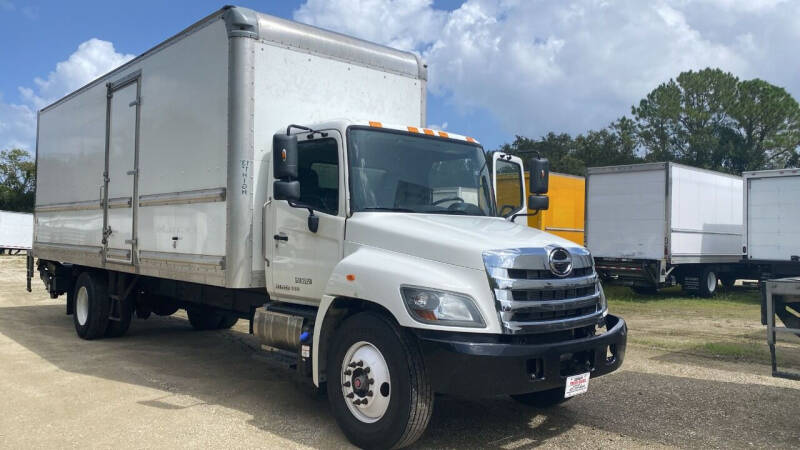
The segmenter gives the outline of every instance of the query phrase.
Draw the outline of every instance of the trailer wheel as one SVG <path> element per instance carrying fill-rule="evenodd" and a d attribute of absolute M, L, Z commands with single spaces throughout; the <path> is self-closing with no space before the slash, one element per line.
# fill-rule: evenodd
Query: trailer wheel
<path fill-rule="evenodd" d="M 699 276 L 698 294 L 702 297 L 710 298 L 714 296 L 716 292 L 718 283 L 718 278 L 716 272 L 710 267 L 706 267 L 700 271 Z"/>
<path fill-rule="evenodd" d="M 100 338 L 104 335 L 108 326 L 110 302 L 106 283 L 102 276 L 89 272 L 84 272 L 79 275 L 75 285 L 73 322 L 78 336 L 84 339 L 89 340 Z"/>
<path fill-rule="evenodd" d="M 564 397 L 564 387 L 560 387 L 558 388 L 524 394 L 511 395 L 511 398 L 526 405 L 538 408 L 548 408 L 562 403 L 570 399 Z"/>
<path fill-rule="evenodd" d="M 423 434 L 429 422 L 433 408 L 433 393 L 418 346 L 390 320 L 376 313 L 364 312 L 348 318 L 335 334 L 327 359 L 328 375 L 327 390 L 329 402 L 337 423 L 351 442 L 361 448 L 400 448 L 412 444 Z"/>

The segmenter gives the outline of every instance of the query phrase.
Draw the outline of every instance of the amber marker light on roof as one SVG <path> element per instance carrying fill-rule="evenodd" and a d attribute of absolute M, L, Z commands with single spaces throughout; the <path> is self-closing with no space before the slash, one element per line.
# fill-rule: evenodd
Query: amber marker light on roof
<path fill-rule="evenodd" d="M 373 121 L 369 121 L 369 125 L 372 127 L 375 127 L 382 128 L 382 126 L 383 126 L 381 122 Z"/>
<path fill-rule="evenodd" d="M 432 135 L 433 137 L 434 133 L 433 130 L 429 129 L 423 129 L 424 134 L 428 135 Z"/>
<path fill-rule="evenodd" d="M 419 129 L 417 127 L 409 126 L 407 128 L 408 132 L 419 133 Z"/>

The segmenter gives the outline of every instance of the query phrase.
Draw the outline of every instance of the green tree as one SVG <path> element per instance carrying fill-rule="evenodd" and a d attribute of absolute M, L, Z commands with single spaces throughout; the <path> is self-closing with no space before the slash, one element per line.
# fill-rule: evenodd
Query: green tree
<path fill-rule="evenodd" d="M 0 150 L 0 210 L 31 212 L 34 206 L 35 172 L 35 162 L 31 160 L 30 154 L 22 149 Z"/>
<path fill-rule="evenodd" d="M 623 117 L 611 124 L 608 128 L 598 131 L 590 131 L 585 134 L 574 137 L 566 133 L 559 134 L 549 133 L 539 140 L 518 136 L 513 143 L 504 145 L 499 151 L 520 156 L 524 160 L 537 154 L 547 158 L 550 162 L 551 171 L 577 175 L 584 175 L 587 167 L 626 164 L 641 162 L 641 158 L 637 155 L 638 151 L 636 124 L 630 119 Z"/>
<path fill-rule="evenodd" d="M 639 136 L 642 144 L 647 151 L 647 159 L 654 161 L 678 161 L 698 167 L 713 168 L 720 165 L 718 147 L 720 130 L 726 126 L 728 119 L 727 110 L 735 101 L 738 79 L 731 74 L 709 68 L 697 72 L 691 71 L 681 73 L 677 78 L 660 85 L 631 109 L 639 128 Z"/>
<path fill-rule="evenodd" d="M 722 164 L 731 172 L 739 173 L 743 171 L 767 168 L 781 168 L 797 165 L 798 156 L 797 149 L 800 144 L 800 107 L 795 99 L 784 89 L 759 79 L 739 81 L 734 100 L 727 110 L 731 122 L 721 136 L 721 142 L 727 150 Z"/>
<path fill-rule="evenodd" d="M 691 71 L 681 73 L 677 78 L 661 84 L 631 109 L 638 128 L 638 139 L 649 161 L 676 161 L 694 166 L 737 173 L 747 170 L 786 167 L 797 163 L 799 157 L 797 151 L 800 141 L 800 106 L 784 89 L 758 79 L 741 81 L 733 75 L 720 70 L 708 68 L 697 72 Z"/>

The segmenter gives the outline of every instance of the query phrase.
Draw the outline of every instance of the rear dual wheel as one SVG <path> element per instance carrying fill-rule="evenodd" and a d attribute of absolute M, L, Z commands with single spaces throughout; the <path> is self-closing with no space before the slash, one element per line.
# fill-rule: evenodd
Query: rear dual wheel
<path fill-rule="evenodd" d="M 73 322 L 77 333 L 82 339 L 91 340 L 103 337 L 108 327 L 110 302 L 106 283 L 102 276 L 91 272 L 83 272 L 78 277 L 75 285 Z"/>

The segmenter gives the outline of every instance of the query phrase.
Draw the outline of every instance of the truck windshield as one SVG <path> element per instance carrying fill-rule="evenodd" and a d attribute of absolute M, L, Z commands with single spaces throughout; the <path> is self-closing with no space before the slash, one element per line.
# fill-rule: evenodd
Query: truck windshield
<path fill-rule="evenodd" d="M 490 178 L 483 149 L 478 145 L 446 139 L 428 137 L 386 130 L 350 128 L 348 141 L 349 179 L 352 211 L 391 211 L 462 215 L 493 216 L 495 211 Z"/>

